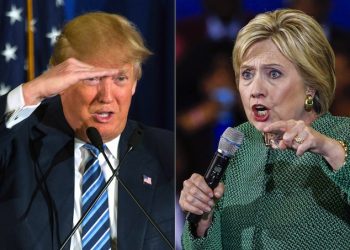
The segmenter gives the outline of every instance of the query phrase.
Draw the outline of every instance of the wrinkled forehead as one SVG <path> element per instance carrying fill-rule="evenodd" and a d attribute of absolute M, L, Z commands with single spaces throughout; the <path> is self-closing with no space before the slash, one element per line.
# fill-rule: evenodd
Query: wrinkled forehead
<path fill-rule="evenodd" d="M 253 64 L 259 62 L 263 63 L 276 64 L 285 64 L 290 65 L 291 63 L 281 52 L 278 48 L 274 43 L 274 42 L 268 39 L 269 40 L 263 40 L 252 44 L 246 51 L 243 56 L 241 65 L 239 66 L 241 67 L 248 64 Z"/>

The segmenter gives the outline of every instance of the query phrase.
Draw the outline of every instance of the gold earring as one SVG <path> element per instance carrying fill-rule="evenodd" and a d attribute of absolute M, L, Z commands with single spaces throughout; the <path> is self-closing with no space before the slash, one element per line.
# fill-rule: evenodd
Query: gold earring
<path fill-rule="evenodd" d="M 310 94 L 307 94 L 306 97 L 304 105 L 304 109 L 308 112 L 310 112 L 313 108 L 313 103 L 314 105 L 313 98 Z"/>

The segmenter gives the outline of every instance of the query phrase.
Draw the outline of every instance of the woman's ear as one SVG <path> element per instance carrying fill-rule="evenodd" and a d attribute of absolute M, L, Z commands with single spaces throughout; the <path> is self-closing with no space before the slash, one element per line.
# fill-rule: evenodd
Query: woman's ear
<path fill-rule="evenodd" d="M 311 95 L 312 97 L 313 98 L 314 98 L 316 91 L 314 88 L 308 87 L 306 89 L 306 95 Z"/>

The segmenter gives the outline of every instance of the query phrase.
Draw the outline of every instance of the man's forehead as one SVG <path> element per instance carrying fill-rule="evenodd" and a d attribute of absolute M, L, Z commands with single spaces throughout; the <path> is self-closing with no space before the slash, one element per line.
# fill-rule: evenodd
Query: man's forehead
<path fill-rule="evenodd" d="M 93 66 L 98 67 L 109 68 L 118 69 L 126 71 L 130 70 L 132 67 L 132 63 L 123 61 L 124 60 L 116 59 L 108 59 L 107 57 L 105 58 L 91 58 L 84 60 L 84 62 Z"/>

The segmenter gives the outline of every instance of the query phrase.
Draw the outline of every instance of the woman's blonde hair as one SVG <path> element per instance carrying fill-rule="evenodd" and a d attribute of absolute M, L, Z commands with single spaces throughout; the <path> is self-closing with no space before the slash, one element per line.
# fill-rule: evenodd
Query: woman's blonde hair
<path fill-rule="evenodd" d="M 65 25 L 54 47 L 53 53 L 50 60 L 50 65 L 56 65 L 71 57 L 75 58 L 82 61 L 95 58 L 107 60 L 120 63 L 133 63 L 136 78 L 140 79 L 142 72 L 141 65 L 144 61 L 151 53 L 145 46 L 141 35 L 134 25 L 125 18 L 119 15 L 100 12 L 92 12 L 77 17 Z"/>
<path fill-rule="evenodd" d="M 239 31 L 233 51 L 233 65 L 236 77 L 236 83 L 239 84 L 239 74 L 241 65 L 245 55 L 250 47 L 257 42 L 264 40 L 269 39 L 277 46 L 281 53 L 293 63 L 302 77 L 306 86 L 316 90 L 314 101 L 314 109 L 318 114 L 322 114 L 328 111 L 333 99 L 336 85 L 335 70 L 335 60 L 334 53 L 320 25 L 311 17 L 301 11 L 289 9 L 276 10 L 276 11 L 259 14 L 244 27 Z"/>

